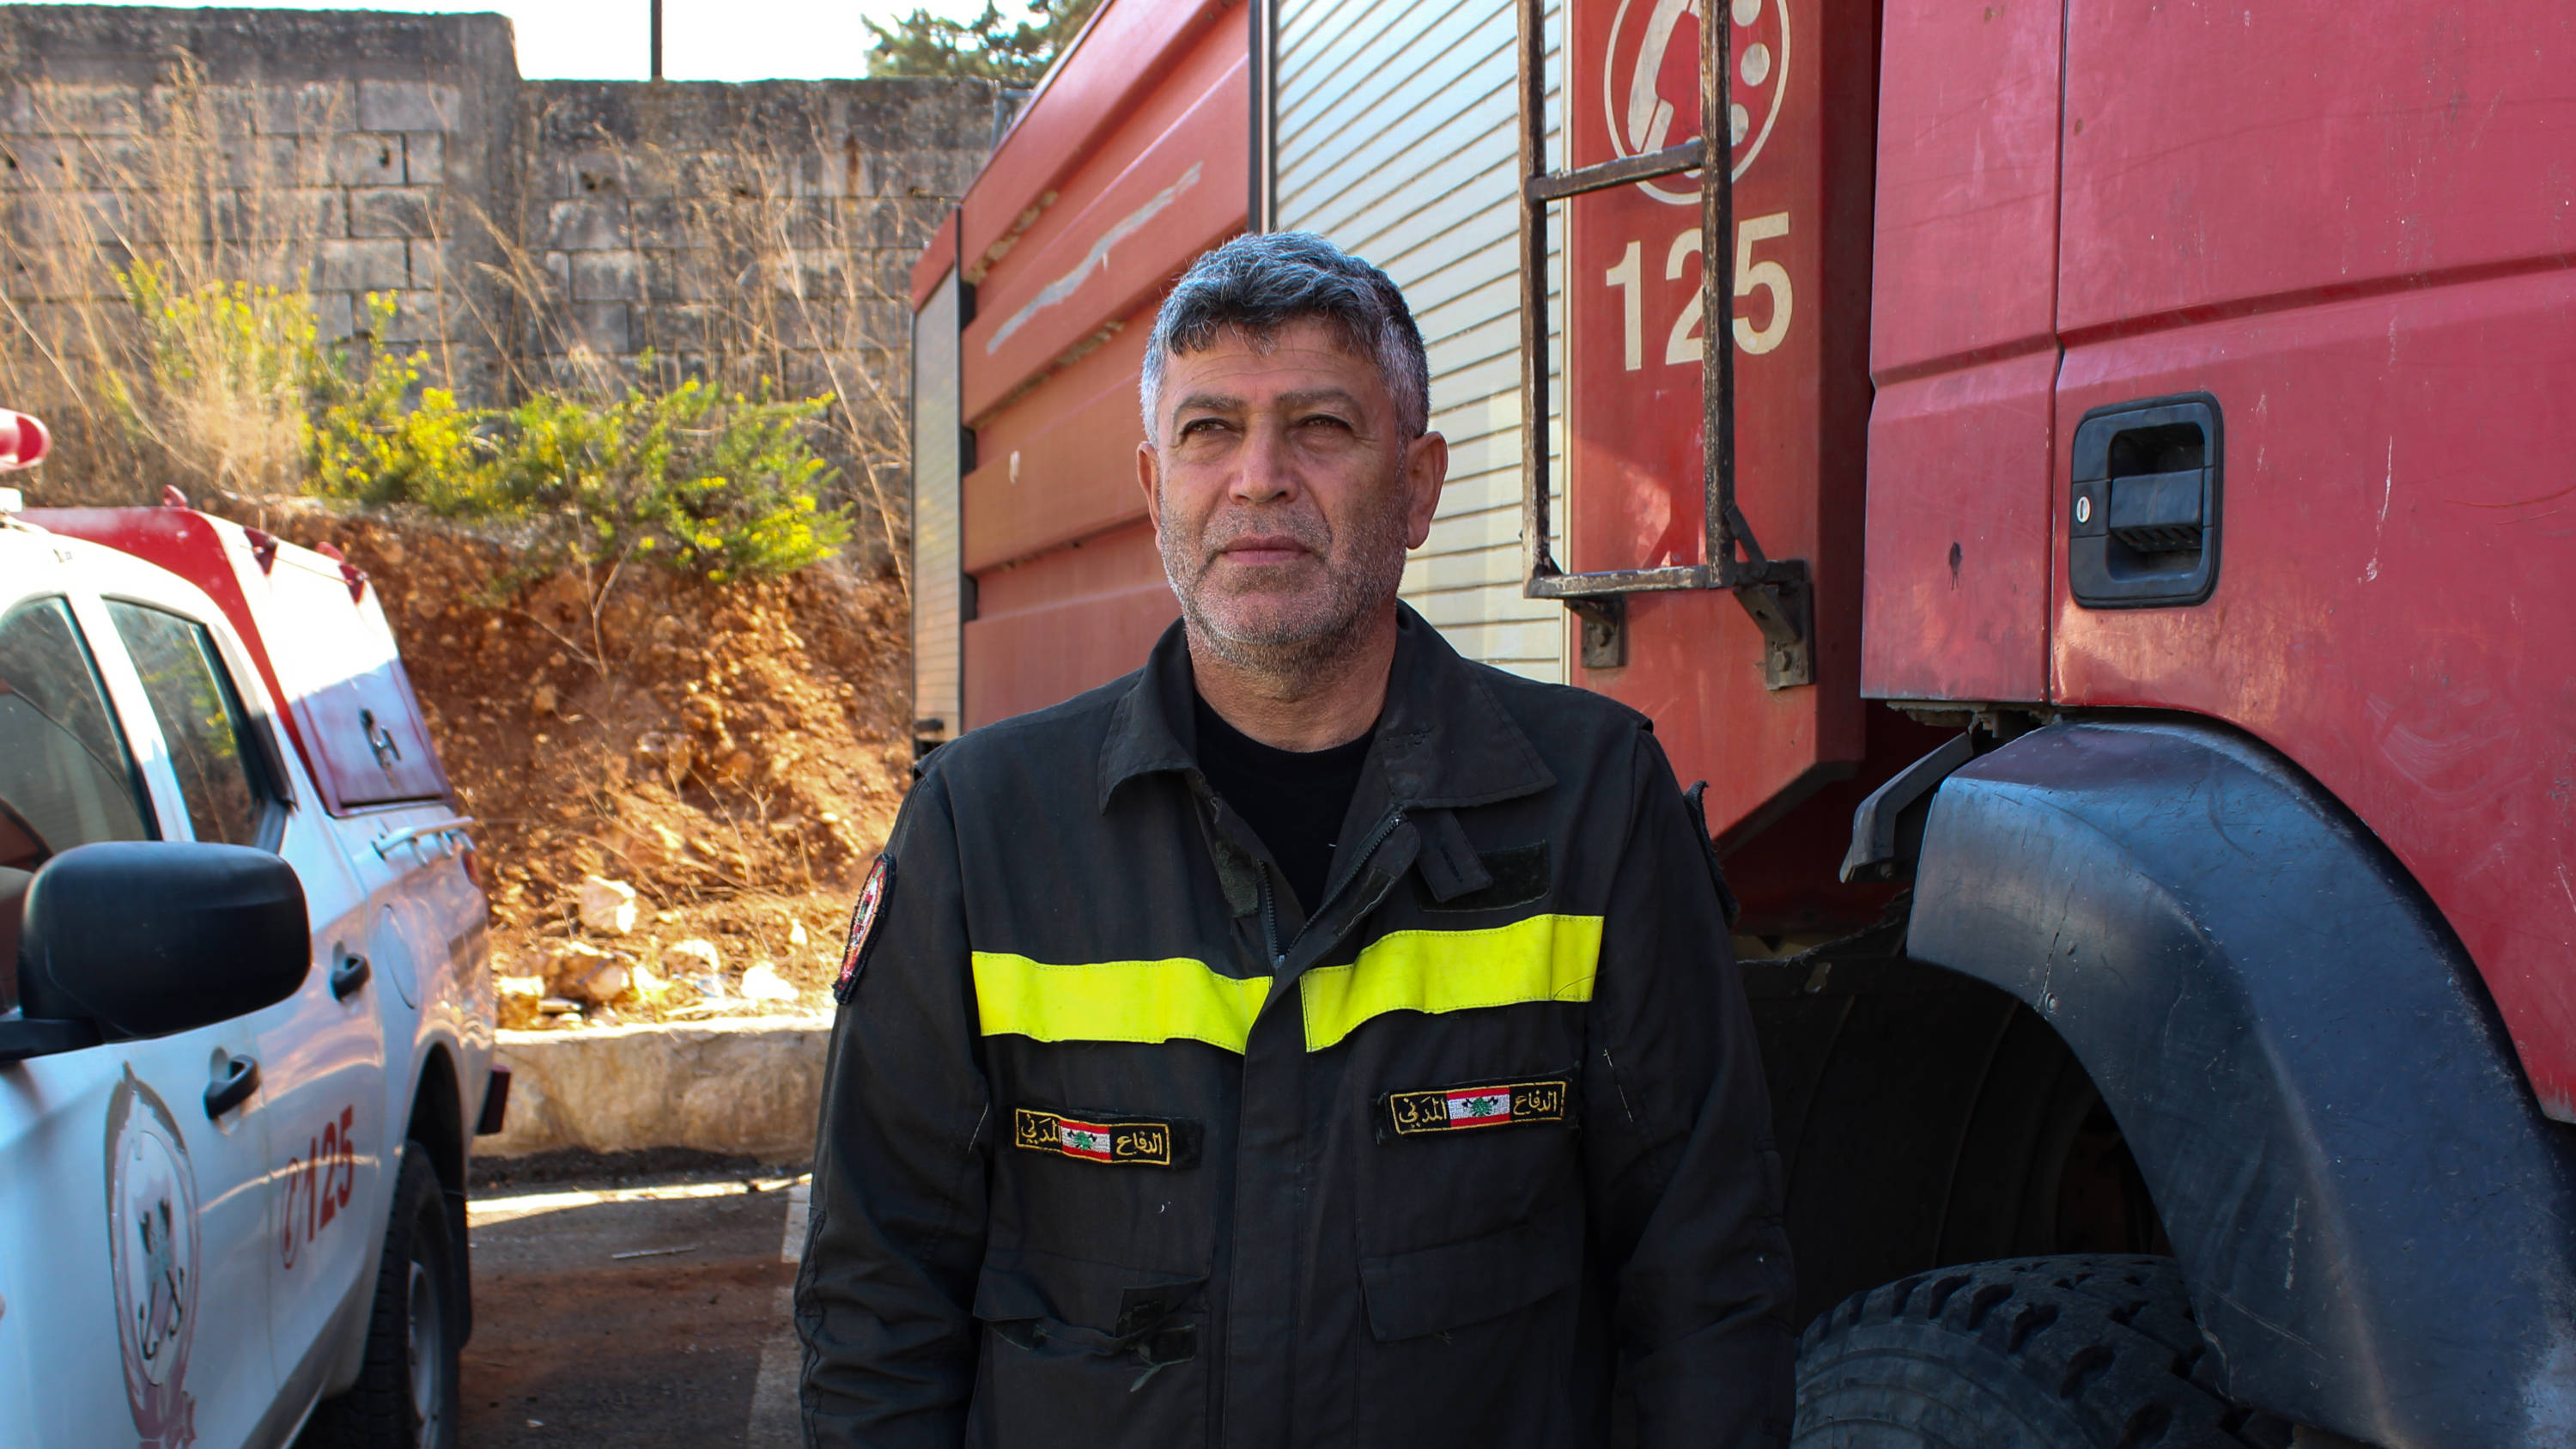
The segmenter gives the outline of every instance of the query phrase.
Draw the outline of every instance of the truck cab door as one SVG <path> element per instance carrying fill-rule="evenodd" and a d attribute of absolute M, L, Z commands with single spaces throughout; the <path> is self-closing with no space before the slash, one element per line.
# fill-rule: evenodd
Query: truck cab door
<path fill-rule="evenodd" d="M 313 928 L 313 964 L 297 994 L 254 1016 L 270 1088 L 266 1185 L 273 1221 L 259 1258 L 273 1285 L 268 1302 L 277 1373 L 296 1403 L 317 1397 L 350 1335 L 363 1336 L 387 1178 L 386 1159 L 402 1138 L 384 1122 L 384 1046 L 379 983 L 366 956 L 366 892 L 340 857 L 321 810 L 282 749 L 262 749 L 253 707 L 268 704 L 224 629 L 168 608 L 119 599 L 105 608 L 136 664 L 182 784 L 188 818 L 197 838 L 264 846 L 286 858 L 304 882 Z"/>
<path fill-rule="evenodd" d="M 268 1333 L 266 1130 L 274 1102 L 252 1017 L 151 1040 L 110 1043 L 0 1066 L 0 1216 L 11 1250 L 0 1256 L 0 1397 L 29 1443 L 66 1446 L 255 1442 L 277 1396 Z M 6 553 L 17 597 L 0 611 L 0 948 L 0 1014 L 16 1014 L 15 952 L 20 903 L 35 868 L 64 849 L 97 841 L 187 837 L 183 794 L 136 677 L 96 601 L 73 594 L 58 560 L 40 546 Z"/>
<path fill-rule="evenodd" d="M 2290 757 L 2384 842 L 2432 898 L 2479 968 L 2539 1100 L 2558 1121 L 2576 1121 L 2576 890 L 2571 888 L 2569 686 L 2576 590 L 2567 537 L 2576 416 L 2564 396 L 2576 366 L 2576 272 L 2567 267 L 2576 44 L 2564 7 L 2252 4 L 2218 7 L 2099 0 L 2068 8 L 2057 329 L 2066 346 L 2056 400 L 2055 536 L 2067 566 L 2055 590 L 2051 660 L 2056 700 L 2070 708 L 2163 708 L 2225 720 Z"/>

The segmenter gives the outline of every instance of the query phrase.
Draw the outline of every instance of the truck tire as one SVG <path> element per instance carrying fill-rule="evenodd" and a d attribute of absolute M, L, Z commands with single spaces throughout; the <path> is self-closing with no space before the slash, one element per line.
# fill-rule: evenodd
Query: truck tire
<path fill-rule="evenodd" d="M 438 1182 L 424 1144 L 410 1140 L 404 1146 L 371 1313 L 363 1366 L 356 1384 L 346 1393 L 319 1405 L 299 1444 L 302 1449 L 455 1449 L 459 1413 L 459 1305 L 455 1299 L 457 1257 Z"/>
<path fill-rule="evenodd" d="M 2221 1393 L 2177 1266 L 2167 1257 L 2090 1255 L 2007 1260 L 1936 1270 L 1857 1294 L 1808 1326 L 1799 1352 L 1794 1445 L 1803 1449 L 2278 1449 L 2289 1442 L 2286 1422 L 2233 1404 Z"/>

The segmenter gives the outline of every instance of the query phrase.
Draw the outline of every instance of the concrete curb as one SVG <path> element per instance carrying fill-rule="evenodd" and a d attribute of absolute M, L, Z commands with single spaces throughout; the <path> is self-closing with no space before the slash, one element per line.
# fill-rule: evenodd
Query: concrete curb
<path fill-rule="evenodd" d="M 831 1027 L 829 1016 L 798 1016 L 596 1028 L 573 1031 L 501 1031 L 494 1060 L 514 1074 L 504 1133 L 474 1141 L 477 1156 L 511 1157 L 562 1147 L 603 1152 L 669 1147 L 754 1156 L 777 1163 L 810 1158 Z"/>

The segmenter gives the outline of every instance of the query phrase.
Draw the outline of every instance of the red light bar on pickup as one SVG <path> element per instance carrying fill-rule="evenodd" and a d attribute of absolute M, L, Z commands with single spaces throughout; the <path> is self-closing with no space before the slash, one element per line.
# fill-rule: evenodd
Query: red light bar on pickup
<path fill-rule="evenodd" d="M 42 460 L 50 448 L 50 433 L 41 421 L 29 415 L 0 409 L 0 472 L 32 467 Z"/>

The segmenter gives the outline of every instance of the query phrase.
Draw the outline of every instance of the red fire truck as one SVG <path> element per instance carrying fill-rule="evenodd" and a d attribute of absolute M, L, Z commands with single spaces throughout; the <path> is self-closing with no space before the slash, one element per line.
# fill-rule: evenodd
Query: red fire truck
<path fill-rule="evenodd" d="M 1405 8 L 1290 0 L 1110 0 L 1022 114 L 915 272 L 919 697 L 923 746 L 1124 673 L 1173 612 L 1132 481 L 1137 361 L 1159 292 L 1196 252 L 1246 227 L 1311 226 L 1391 267 L 1432 335 L 1435 426 L 1478 433 L 1408 593 L 1473 654 L 1615 696 L 1650 714 L 1683 779 L 1708 779 L 1708 815 L 1744 909 L 1735 944 L 1761 1021 L 1800 1280 L 1800 1444 L 2571 1446 L 2576 1433 L 2576 454 L 2576 161 L 2576 20 L 2556 6 L 2180 0 L 1488 0 Z M 1508 593 L 1460 572 L 1508 548 Z M 1527 610 L 1564 608 L 1532 654 Z"/>

